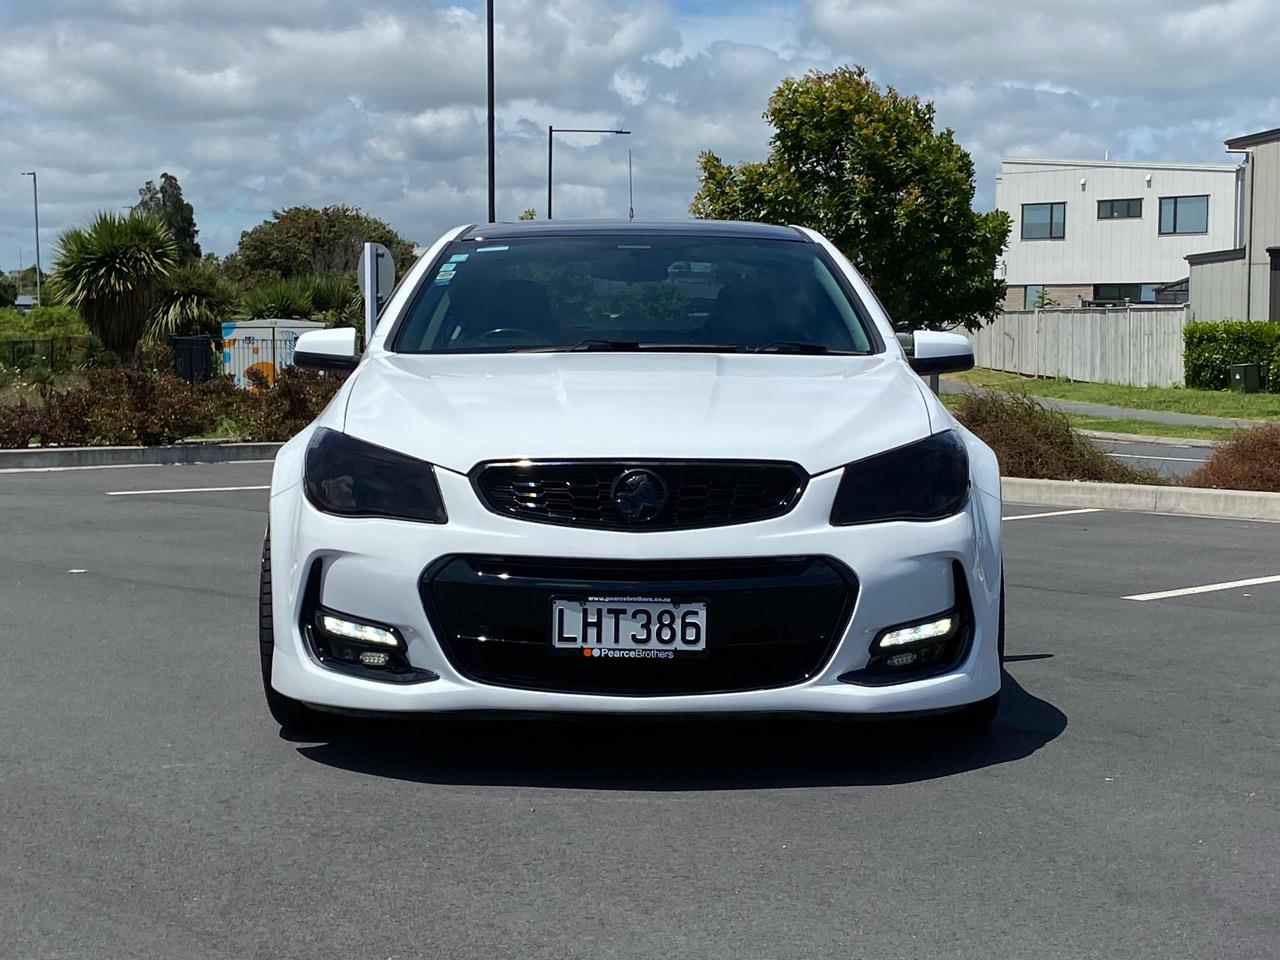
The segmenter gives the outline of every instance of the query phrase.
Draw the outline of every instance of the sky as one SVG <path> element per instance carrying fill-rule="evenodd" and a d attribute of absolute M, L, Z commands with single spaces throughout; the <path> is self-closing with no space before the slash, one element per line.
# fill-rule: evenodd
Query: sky
<path fill-rule="evenodd" d="M 853 62 L 866 66 L 876 80 L 936 102 L 939 125 L 952 127 L 977 164 L 977 207 L 993 205 L 994 179 L 1001 155 L 1222 162 L 1224 138 L 1280 126 L 1280 0 L 497 0 L 498 215 L 511 220 L 529 206 L 545 214 L 547 126 L 632 129 L 631 137 L 559 136 L 556 147 L 555 213 L 574 218 L 627 215 L 627 150 L 634 155 L 635 207 L 639 217 L 683 217 L 697 186 L 697 154 L 707 148 L 732 161 L 761 159 L 770 135 L 761 115 L 771 90 L 786 76 Z M 423 245 L 449 227 L 486 218 L 484 13 L 478 0 L 43 0 L 39 3 L 0 2 L 0 268 L 33 262 L 31 181 L 19 172 L 39 170 L 42 260 L 48 270 L 60 230 L 135 201 L 138 187 L 167 170 L 177 176 L 195 210 L 205 250 L 225 255 L 243 231 L 289 205 L 357 204 Z"/>

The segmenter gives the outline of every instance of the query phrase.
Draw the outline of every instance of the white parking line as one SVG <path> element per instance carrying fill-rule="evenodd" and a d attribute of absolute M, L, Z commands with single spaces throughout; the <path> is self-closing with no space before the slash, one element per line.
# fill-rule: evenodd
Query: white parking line
<path fill-rule="evenodd" d="M 1280 583 L 1280 576 L 1270 576 L 1172 590 L 1145 594 L 1127 596 L 1122 599 L 1142 602 L 1215 592 L 1272 583 Z"/>
<path fill-rule="evenodd" d="M 1168 462 L 1205 463 L 1207 459 L 1197 458 L 1190 458 L 1170 457 L 1146 455 L 1130 455 L 1114 453 L 1108 454 L 1114 458 L 1147 460 L 1151 460 Z"/>
<path fill-rule="evenodd" d="M 1047 518 L 1063 516 L 1067 516 L 1102 512 L 1102 509 L 1092 508 L 1079 509 L 1020 515 L 1007 516 L 1003 517 L 1004 521 Z"/>
<path fill-rule="evenodd" d="M 170 489 L 114 491 L 106 492 L 106 496 L 133 496 L 223 492 L 254 491 L 262 491 L 271 489 L 266 485 L 260 486 L 240 486 Z"/>

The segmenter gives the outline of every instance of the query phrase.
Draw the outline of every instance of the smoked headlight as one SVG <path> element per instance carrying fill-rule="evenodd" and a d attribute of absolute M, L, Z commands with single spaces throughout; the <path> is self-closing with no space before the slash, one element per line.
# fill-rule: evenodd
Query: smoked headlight
<path fill-rule="evenodd" d="M 432 523 L 447 523 L 447 517 L 433 467 L 427 463 L 397 452 L 358 440 L 341 432 L 320 428 L 312 438 L 306 451 L 305 488 L 308 500 L 322 512 L 349 517 L 380 517 Z"/>
<path fill-rule="evenodd" d="M 829 521 L 835 526 L 898 520 L 919 521 L 939 520 L 954 515 L 962 509 L 969 495 L 969 465 L 965 446 L 957 431 L 949 430 L 930 436 L 924 440 L 846 465 Z"/>

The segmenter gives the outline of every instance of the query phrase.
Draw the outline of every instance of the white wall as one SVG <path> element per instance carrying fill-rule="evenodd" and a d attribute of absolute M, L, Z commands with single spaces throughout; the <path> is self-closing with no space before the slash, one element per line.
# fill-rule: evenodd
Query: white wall
<path fill-rule="evenodd" d="M 1242 259 L 1191 266 L 1189 299 L 1191 319 L 1203 321 L 1248 320 L 1246 260 Z"/>
<path fill-rule="evenodd" d="M 1005 264 L 1004 279 L 1012 286 L 1039 284 L 1161 283 L 1188 277 L 1187 255 L 1236 247 L 1236 168 L 1232 165 L 1143 164 L 1005 159 L 996 185 L 997 206 L 1013 218 L 1009 247 L 1002 258 Z M 1209 194 L 1209 233 L 1202 235 L 1159 236 L 1160 197 Z M 1021 205 L 1064 201 L 1067 205 L 1065 240 L 1021 240 Z M 1098 200 L 1142 198 L 1142 219 L 1098 220 Z"/>

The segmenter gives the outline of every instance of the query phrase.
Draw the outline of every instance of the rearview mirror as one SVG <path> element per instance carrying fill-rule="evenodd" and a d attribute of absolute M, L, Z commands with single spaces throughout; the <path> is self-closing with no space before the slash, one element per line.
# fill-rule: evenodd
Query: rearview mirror
<path fill-rule="evenodd" d="M 360 358 L 356 351 L 357 330 L 348 327 L 313 331 L 302 334 L 296 342 L 293 361 L 296 366 L 306 369 L 329 371 L 351 371 L 358 366 Z"/>
<path fill-rule="evenodd" d="M 916 331 L 912 336 L 913 348 L 908 359 L 913 370 L 923 376 L 968 370 L 974 368 L 974 357 L 972 347 L 967 338 L 959 334 L 930 331 Z"/>

